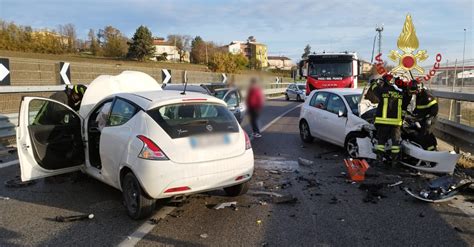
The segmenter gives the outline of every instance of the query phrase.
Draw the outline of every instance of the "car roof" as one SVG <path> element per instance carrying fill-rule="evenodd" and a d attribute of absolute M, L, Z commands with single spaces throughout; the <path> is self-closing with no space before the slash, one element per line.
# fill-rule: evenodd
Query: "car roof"
<path fill-rule="evenodd" d="M 358 88 L 327 88 L 325 89 L 316 90 L 319 91 L 335 93 L 341 95 L 349 95 L 358 94 L 362 94 L 363 90 L 364 89 Z"/>
<path fill-rule="evenodd" d="M 162 105 L 179 103 L 186 102 L 208 102 L 221 104 L 226 106 L 225 102 L 212 96 L 200 93 L 192 92 L 187 92 L 183 96 L 181 91 L 169 90 L 165 90 L 161 91 L 153 91 L 130 93 L 122 93 L 114 95 L 120 97 L 130 100 L 142 108 L 146 110 L 154 108 Z"/>
<path fill-rule="evenodd" d="M 187 85 L 186 87 L 186 91 L 198 92 L 201 93 L 206 94 L 210 94 L 209 90 L 200 85 Z M 182 91 L 184 88 L 184 84 L 174 84 L 176 85 L 170 84 L 165 84 L 167 85 L 163 85 L 162 89 L 170 91 L 168 90 Z"/>

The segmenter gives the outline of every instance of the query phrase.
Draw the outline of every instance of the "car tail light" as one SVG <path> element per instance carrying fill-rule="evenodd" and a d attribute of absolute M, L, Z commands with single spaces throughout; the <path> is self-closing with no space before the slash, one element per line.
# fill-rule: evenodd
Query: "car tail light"
<path fill-rule="evenodd" d="M 247 133 L 244 131 L 245 139 L 245 149 L 247 150 L 252 148 L 251 145 L 251 143 Z"/>
<path fill-rule="evenodd" d="M 166 193 L 180 192 L 183 191 L 189 190 L 192 189 L 187 186 L 182 186 L 184 187 L 178 187 L 170 188 L 163 192 Z"/>
<path fill-rule="evenodd" d="M 142 149 L 138 156 L 140 158 L 150 160 L 168 160 L 168 158 L 164 153 L 153 141 L 146 137 L 142 135 L 138 135 L 137 138 L 141 140 L 144 144 Z"/>

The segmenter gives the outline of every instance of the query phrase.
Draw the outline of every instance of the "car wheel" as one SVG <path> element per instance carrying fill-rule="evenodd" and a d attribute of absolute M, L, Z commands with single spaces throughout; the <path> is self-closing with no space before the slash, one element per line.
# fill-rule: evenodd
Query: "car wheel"
<path fill-rule="evenodd" d="M 303 142 L 307 143 L 311 143 L 312 142 L 314 138 L 311 134 L 308 123 L 304 120 L 302 121 L 301 122 L 299 127 L 300 131 L 300 136 Z"/>
<path fill-rule="evenodd" d="M 249 188 L 249 183 L 247 180 L 247 182 L 229 187 L 224 188 L 225 193 L 229 196 L 234 197 L 242 195 L 246 193 L 248 193 L 247 192 Z"/>
<path fill-rule="evenodd" d="M 148 196 L 141 187 L 140 183 L 133 173 L 129 172 L 124 177 L 122 183 L 123 198 L 128 215 L 133 219 L 142 219 L 150 215 L 154 211 L 156 201 Z"/>
<path fill-rule="evenodd" d="M 351 158 L 355 158 L 359 157 L 359 148 L 357 142 L 357 138 L 363 137 L 365 136 L 361 133 L 351 133 L 347 136 L 344 147 L 347 153 Z"/>
<path fill-rule="evenodd" d="M 289 101 L 289 97 L 288 94 L 285 94 L 285 97 L 286 101 Z"/>
<path fill-rule="evenodd" d="M 301 99 L 300 95 L 297 95 L 296 101 L 301 101 Z"/>

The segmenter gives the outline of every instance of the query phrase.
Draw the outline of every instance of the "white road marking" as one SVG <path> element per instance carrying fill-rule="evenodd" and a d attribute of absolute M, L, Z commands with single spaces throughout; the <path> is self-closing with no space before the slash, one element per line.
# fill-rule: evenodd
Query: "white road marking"
<path fill-rule="evenodd" d="M 139 228 L 118 245 L 120 247 L 125 247 L 134 246 L 144 237 L 156 226 L 152 224 L 148 220 L 142 224 Z M 158 211 L 151 217 L 149 218 L 158 219 L 163 219 L 177 207 L 171 207 L 165 206 Z"/>
<path fill-rule="evenodd" d="M 301 104 L 296 105 L 298 106 L 293 107 L 290 109 L 286 111 L 277 117 L 262 128 L 261 127 L 261 132 L 263 132 L 276 122 L 286 115 L 290 112 L 297 108 L 301 106 Z"/>
<path fill-rule="evenodd" d="M 19 164 L 19 160 L 13 160 L 8 162 L 2 163 L 0 163 L 0 169 L 2 168 L 6 168 L 6 167 Z"/>

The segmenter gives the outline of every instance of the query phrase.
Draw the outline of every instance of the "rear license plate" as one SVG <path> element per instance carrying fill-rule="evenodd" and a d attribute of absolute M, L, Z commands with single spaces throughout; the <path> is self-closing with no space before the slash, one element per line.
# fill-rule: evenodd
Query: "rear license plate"
<path fill-rule="evenodd" d="M 196 136 L 190 137 L 190 144 L 192 148 L 203 148 L 215 146 L 224 145 L 230 144 L 230 138 L 228 134 L 223 134 L 225 135 L 214 135 Z"/>

